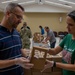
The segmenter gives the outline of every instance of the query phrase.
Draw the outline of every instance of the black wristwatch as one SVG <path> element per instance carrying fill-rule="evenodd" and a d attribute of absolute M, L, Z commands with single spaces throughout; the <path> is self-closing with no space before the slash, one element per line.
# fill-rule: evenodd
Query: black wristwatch
<path fill-rule="evenodd" d="M 56 67 L 56 62 L 54 61 L 53 67 Z"/>

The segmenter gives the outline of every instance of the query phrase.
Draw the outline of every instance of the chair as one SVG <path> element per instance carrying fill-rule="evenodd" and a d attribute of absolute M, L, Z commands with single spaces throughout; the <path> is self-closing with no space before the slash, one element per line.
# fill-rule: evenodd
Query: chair
<path fill-rule="evenodd" d="M 65 36 L 69 33 L 67 31 L 64 31 L 64 36 Z"/>
<path fill-rule="evenodd" d="M 59 43 L 64 37 L 64 32 L 60 31 L 58 33 L 58 37 L 60 38 Z"/>
<path fill-rule="evenodd" d="M 57 37 L 57 33 L 58 32 L 54 31 L 53 32 L 55 36 L 56 37 Z"/>

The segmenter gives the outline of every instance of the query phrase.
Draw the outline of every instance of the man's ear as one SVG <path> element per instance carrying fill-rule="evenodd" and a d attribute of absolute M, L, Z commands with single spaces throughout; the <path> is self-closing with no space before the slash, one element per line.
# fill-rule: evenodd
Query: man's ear
<path fill-rule="evenodd" d="M 5 15 L 9 17 L 11 14 L 10 15 L 11 12 L 10 11 L 6 11 L 5 14 Z"/>
<path fill-rule="evenodd" d="M 10 12 L 8 11 L 5 13 L 8 15 L 10 15 Z"/>

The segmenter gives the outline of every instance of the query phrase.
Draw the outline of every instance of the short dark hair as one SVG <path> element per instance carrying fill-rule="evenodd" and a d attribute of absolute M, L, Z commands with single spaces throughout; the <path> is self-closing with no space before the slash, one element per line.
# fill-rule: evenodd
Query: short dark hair
<path fill-rule="evenodd" d="M 47 26 L 43 27 L 46 29 L 49 29 L 49 27 Z"/>
<path fill-rule="evenodd" d="M 27 22 L 22 23 L 25 24 L 27 25 Z"/>
<path fill-rule="evenodd" d="M 74 10 L 69 13 L 66 15 L 70 17 L 75 21 L 75 10 Z"/>
<path fill-rule="evenodd" d="M 40 28 L 42 28 L 41 24 L 39 27 Z"/>

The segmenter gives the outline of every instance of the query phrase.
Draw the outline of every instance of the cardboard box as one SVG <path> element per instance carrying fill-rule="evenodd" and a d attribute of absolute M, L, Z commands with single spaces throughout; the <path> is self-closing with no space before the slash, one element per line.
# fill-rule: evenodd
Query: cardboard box
<path fill-rule="evenodd" d="M 33 36 L 33 41 L 36 43 L 40 43 L 44 38 L 41 34 L 40 32 L 35 32 Z"/>
<path fill-rule="evenodd" d="M 29 70 L 25 70 L 25 75 L 62 75 L 62 69 L 60 68 L 54 67 L 56 68 L 50 68 L 46 69 L 42 74 L 41 71 L 44 67 L 46 59 L 53 61 L 60 62 L 62 61 L 62 56 L 60 55 L 49 55 L 49 53 L 47 53 L 48 49 L 48 48 L 39 47 L 35 46 L 36 47 L 33 47 L 31 54 L 31 62 L 32 64 L 33 62 L 34 66 L 33 68 Z"/>
<path fill-rule="evenodd" d="M 60 72 L 52 72 L 48 73 L 43 73 L 43 75 L 62 75 L 62 73 Z"/>
<path fill-rule="evenodd" d="M 25 70 L 25 74 L 23 75 L 62 75 L 62 72 L 61 71 L 57 72 L 45 72 L 41 73 L 39 70 L 32 70 L 34 71 L 30 70 Z"/>
<path fill-rule="evenodd" d="M 62 57 L 57 55 L 52 57 L 52 61 L 61 62 L 62 61 Z M 62 70 L 62 69 L 57 67 L 53 67 L 52 70 L 54 72 L 61 72 Z"/>
<path fill-rule="evenodd" d="M 36 47 L 33 47 L 31 54 L 31 63 L 35 64 L 34 65 L 33 69 L 37 69 L 42 70 L 44 67 L 46 59 L 48 49 L 46 48 L 39 47 L 35 46 Z"/>

